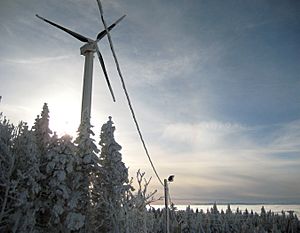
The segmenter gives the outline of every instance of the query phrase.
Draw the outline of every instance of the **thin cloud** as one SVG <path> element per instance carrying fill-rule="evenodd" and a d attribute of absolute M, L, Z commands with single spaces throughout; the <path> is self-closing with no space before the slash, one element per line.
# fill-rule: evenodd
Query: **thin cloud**
<path fill-rule="evenodd" d="M 300 158 L 296 156 L 284 156 L 292 147 L 294 152 L 300 153 L 298 129 L 299 125 L 299 121 L 274 126 L 273 132 L 263 145 L 260 141 L 260 137 L 266 137 L 262 134 L 253 136 L 253 132 L 257 131 L 260 132 L 265 127 L 256 126 L 252 127 L 234 123 L 216 122 L 201 122 L 197 124 L 177 123 L 166 126 L 163 135 L 164 139 L 171 142 L 168 146 L 174 148 L 173 152 L 172 171 L 180 177 L 177 185 L 174 189 L 180 198 L 184 198 L 184 194 L 181 190 L 186 190 L 186 196 L 192 197 L 197 191 L 204 198 L 218 199 L 221 193 L 224 193 L 224 197 L 228 200 L 236 197 L 240 199 L 259 199 L 259 197 L 274 199 L 285 196 L 288 197 L 288 192 L 281 188 L 278 182 L 285 182 L 290 187 L 297 187 L 298 182 L 299 172 L 295 168 L 300 165 Z M 192 148 L 192 149 L 182 153 L 181 147 Z M 300 188 L 294 188 L 294 193 L 300 193 Z M 189 177 L 189 183 L 185 182 L 185 177 Z M 293 195 L 289 195 L 289 198 L 295 198 L 297 194 Z M 193 191 L 189 191 L 187 186 L 192 187 Z M 167 163 L 167 159 L 165 160 L 160 157 L 160 160 Z M 166 150 L 163 154 L 169 154 Z M 255 195 L 251 195 L 255 189 Z M 278 153 L 283 156 L 276 156 Z M 275 138 L 273 134 L 277 135 Z"/>
<path fill-rule="evenodd" d="M 300 152 L 300 120 L 296 120 L 285 124 L 281 124 L 279 130 L 278 129 L 275 136 L 274 134 L 274 140 L 271 144 L 270 147 L 275 149 L 276 150 L 296 151 Z"/>
<path fill-rule="evenodd" d="M 24 59 L 17 58 L 13 59 L 1 58 L 0 59 L 1 62 L 17 64 L 38 64 L 50 62 L 55 61 L 64 60 L 70 58 L 70 56 L 56 56 L 54 57 L 40 57 Z"/>
<path fill-rule="evenodd" d="M 240 135 L 250 129 L 249 128 L 240 124 L 227 122 L 227 123 L 220 122 L 214 121 L 209 122 L 201 122 L 196 124 L 178 123 L 167 125 L 164 130 L 163 135 L 165 139 L 177 142 L 181 142 L 190 144 L 190 146 L 196 150 L 202 148 L 232 148 L 233 145 L 228 145 L 228 137 L 235 137 L 240 140 L 239 134 Z"/>

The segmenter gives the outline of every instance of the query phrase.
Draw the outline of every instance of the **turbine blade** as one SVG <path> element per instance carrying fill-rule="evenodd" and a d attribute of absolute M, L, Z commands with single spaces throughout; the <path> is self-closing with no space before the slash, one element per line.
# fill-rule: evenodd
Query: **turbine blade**
<path fill-rule="evenodd" d="M 37 14 L 36 13 L 36 17 L 37 17 L 42 20 L 62 30 L 71 35 L 77 39 L 83 42 L 89 42 L 90 39 L 87 38 L 79 34 L 68 29 L 57 24 L 42 17 Z"/>
<path fill-rule="evenodd" d="M 109 31 L 115 27 L 126 15 L 124 15 L 120 18 L 114 23 L 107 28 L 108 30 Z M 97 37 L 97 41 L 101 40 L 107 33 L 106 30 L 104 30 L 98 34 Z"/>
<path fill-rule="evenodd" d="M 104 60 L 99 50 L 98 45 L 97 48 L 97 53 L 99 60 L 101 66 L 104 73 L 105 78 L 109 89 L 112 96 L 113 101 L 116 102 L 112 87 L 111 86 L 107 73 L 104 62 Z"/>

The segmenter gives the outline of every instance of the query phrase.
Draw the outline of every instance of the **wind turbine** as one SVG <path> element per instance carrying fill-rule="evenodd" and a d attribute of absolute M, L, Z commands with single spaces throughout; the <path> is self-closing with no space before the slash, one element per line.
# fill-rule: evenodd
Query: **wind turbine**
<path fill-rule="evenodd" d="M 79 40 L 85 43 L 80 49 L 81 54 L 85 57 L 83 88 L 82 100 L 81 117 L 81 122 L 82 124 L 84 117 L 86 113 L 88 118 L 90 121 L 91 109 L 91 105 L 92 85 L 93 67 L 93 63 L 94 53 L 96 52 L 106 80 L 109 89 L 112 96 L 113 101 L 115 102 L 115 97 L 108 77 L 104 61 L 97 44 L 108 32 L 105 30 L 101 31 L 97 36 L 95 40 L 89 38 L 81 35 L 64 27 L 57 24 L 40 16 L 36 14 L 35 16 L 49 24 L 62 30 Z M 115 27 L 126 15 L 124 15 L 106 29 L 109 31 Z"/>

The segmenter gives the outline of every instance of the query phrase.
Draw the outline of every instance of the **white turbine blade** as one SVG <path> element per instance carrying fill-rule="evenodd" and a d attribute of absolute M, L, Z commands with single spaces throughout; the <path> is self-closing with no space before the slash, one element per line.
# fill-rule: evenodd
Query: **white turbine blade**
<path fill-rule="evenodd" d="M 115 22 L 106 29 L 109 31 L 115 27 L 126 15 L 124 15 Z M 108 31 L 104 30 L 98 34 L 97 37 L 97 41 L 101 40 L 107 33 L 107 32 Z"/>
<path fill-rule="evenodd" d="M 103 71 L 108 87 L 112 96 L 113 101 L 116 102 L 112 87 L 111 86 L 107 73 L 105 65 L 104 60 L 99 50 L 98 46 L 96 46 L 97 53 L 99 61 Z"/>
<path fill-rule="evenodd" d="M 55 23 L 40 16 L 36 14 L 36 18 L 37 17 L 42 20 L 50 24 L 51 25 L 56 27 L 62 30 L 71 35 L 77 39 L 83 42 L 88 42 L 92 40 L 88 38 L 81 35 L 66 28 Z"/>

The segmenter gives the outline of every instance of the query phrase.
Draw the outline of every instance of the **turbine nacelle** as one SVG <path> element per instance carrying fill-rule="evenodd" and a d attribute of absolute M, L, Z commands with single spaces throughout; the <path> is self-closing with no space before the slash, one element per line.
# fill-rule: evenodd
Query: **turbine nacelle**
<path fill-rule="evenodd" d="M 87 52 L 91 52 L 95 53 L 97 50 L 97 46 L 95 41 L 91 41 L 91 42 L 84 44 L 80 49 L 80 53 L 81 55 L 85 55 Z"/>

